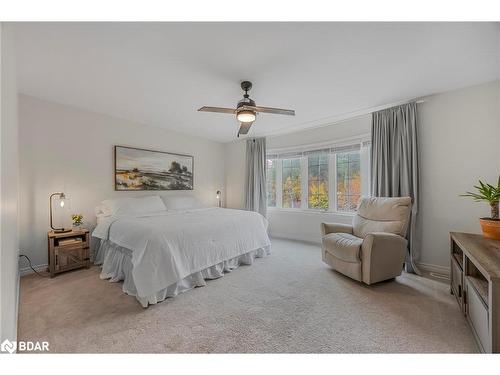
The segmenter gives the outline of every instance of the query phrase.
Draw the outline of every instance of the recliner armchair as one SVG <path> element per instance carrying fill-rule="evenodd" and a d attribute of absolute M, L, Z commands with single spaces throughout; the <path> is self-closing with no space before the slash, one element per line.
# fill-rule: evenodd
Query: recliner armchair
<path fill-rule="evenodd" d="M 412 205 L 410 197 L 392 198 L 362 197 L 352 225 L 332 223 L 321 223 L 322 237 L 322 260 L 337 271 L 358 281 L 370 284 L 393 278 L 401 274 L 406 254 L 407 246 L 406 234 Z"/>

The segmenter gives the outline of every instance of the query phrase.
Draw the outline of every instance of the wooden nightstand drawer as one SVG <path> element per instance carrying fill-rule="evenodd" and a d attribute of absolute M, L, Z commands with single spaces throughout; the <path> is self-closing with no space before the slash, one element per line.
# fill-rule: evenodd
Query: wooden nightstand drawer
<path fill-rule="evenodd" d="M 56 271 L 61 271 L 81 267 L 83 263 L 87 262 L 89 259 L 88 252 L 88 248 L 76 247 L 67 247 L 63 248 L 61 247 L 55 250 L 55 263 Z"/>
<path fill-rule="evenodd" d="M 89 230 L 76 230 L 66 233 L 60 233 L 48 232 L 48 239 L 49 265 L 49 270 L 52 278 L 57 273 L 79 268 L 84 267 L 89 267 L 90 263 L 89 234 Z"/>

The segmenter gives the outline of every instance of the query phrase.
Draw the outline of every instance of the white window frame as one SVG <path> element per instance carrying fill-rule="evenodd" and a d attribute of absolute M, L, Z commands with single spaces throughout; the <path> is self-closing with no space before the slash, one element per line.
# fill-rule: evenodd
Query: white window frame
<path fill-rule="evenodd" d="M 329 211 L 333 212 L 337 212 L 337 181 L 336 158 L 336 153 L 330 153 L 329 156 Z M 341 213 L 345 213 L 344 211 Z"/>
<path fill-rule="evenodd" d="M 277 158 L 267 158 L 267 155 L 266 158 L 266 174 L 267 172 L 267 160 L 273 160 L 274 162 L 274 167 L 276 171 L 276 179 L 275 184 L 276 182 L 276 187 L 278 187 L 278 180 L 282 181 L 281 180 L 281 173 L 282 169 L 281 164 L 281 159 Z M 273 207 L 271 206 L 266 207 L 269 209 L 280 208 L 281 206 L 281 201 L 278 201 L 278 197 L 281 197 L 281 190 L 280 190 L 276 188 L 276 206 Z M 267 185 L 267 180 L 266 182 L 266 187 Z M 267 197 L 266 195 L 266 199 L 267 201 Z M 280 176 L 277 175 L 279 174 Z M 266 177 L 267 179 L 267 174 Z"/>
<path fill-rule="evenodd" d="M 280 159 L 279 157 L 276 159 L 277 163 L 276 183 L 278 187 L 276 197 L 276 207 L 268 207 L 268 211 L 280 211 L 300 213 L 333 214 L 341 216 L 354 216 L 355 212 L 337 211 L 337 181 L 336 158 L 337 152 L 333 152 L 328 154 L 328 183 L 329 191 L 328 195 L 329 201 L 329 205 L 328 210 L 316 209 L 308 207 L 308 160 L 307 155 L 300 156 L 301 172 L 301 203 L 300 208 L 282 208 L 282 172 L 284 159 L 293 159 L 293 157 Z M 362 196 L 370 196 L 370 152 L 367 152 L 363 145 L 370 140 L 370 134 L 365 134 L 357 137 L 346 138 L 337 142 L 324 142 L 297 147 L 269 150 L 269 154 L 274 154 L 278 155 L 290 152 L 304 152 L 318 149 L 360 145 L 360 164 L 362 180 Z"/>
<path fill-rule="evenodd" d="M 307 156 L 302 156 L 300 160 L 301 168 L 301 209 L 304 210 L 304 209 L 308 209 L 308 160 Z"/>
<path fill-rule="evenodd" d="M 270 208 L 274 209 L 282 209 L 282 189 L 283 191 L 282 182 L 282 172 L 283 160 L 281 159 L 276 159 L 277 162 L 276 166 L 278 167 L 276 175 L 276 186 L 277 184 L 276 193 L 276 206 Z"/>

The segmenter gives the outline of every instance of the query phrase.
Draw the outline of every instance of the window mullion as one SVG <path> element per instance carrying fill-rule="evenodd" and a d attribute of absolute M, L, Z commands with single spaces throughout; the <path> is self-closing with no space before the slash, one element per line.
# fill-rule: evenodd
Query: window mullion
<path fill-rule="evenodd" d="M 329 169 L 328 173 L 329 185 L 329 211 L 333 212 L 337 211 L 337 201 L 336 197 L 337 193 L 336 186 L 336 178 L 337 174 L 336 167 L 336 154 L 332 153 L 329 156 Z"/>
<path fill-rule="evenodd" d="M 303 156 L 300 160 L 301 174 L 301 209 L 307 209 L 308 207 L 308 169 L 307 156 Z"/>
<path fill-rule="evenodd" d="M 281 159 L 277 159 L 276 168 L 276 207 L 278 208 L 282 208 L 282 194 L 283 190 L 282 179 L 282 169 L 283 163 Z"/>
<path fill-rule="evenodd" d="M 370 146 L 363 146 L 362 144 L 360 152 L 360 162 L 361 184 L 362 188 L 360 193 L 364 196 L 370 196 L 370 189 L 371 191 L 370 182 Z"/>

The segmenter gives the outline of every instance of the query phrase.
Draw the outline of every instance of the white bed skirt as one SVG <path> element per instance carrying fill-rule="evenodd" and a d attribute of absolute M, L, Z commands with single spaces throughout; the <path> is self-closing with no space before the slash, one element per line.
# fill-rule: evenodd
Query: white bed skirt
<path fill-rule="evenodd" d="M 161 302 L 167 298 L 172 297 L 199 286 L 206 286 L 206 280 L 216 279 L 224 276 L 224 273 L 230 272 L 242 265 L 252 265 L 255 258 L 260 258 L 270 254 L 270 246 L 254 250 L 234 258 L 224 261 L 202 270 L 194 273 L 175 283 L 153 294 L 146 297 L 139 297 L 133 280 L 132 271 L 131 251 L 107 240 L 97 241 L 94 244 L 94 264 L 98 265 L 102 265 L 101 279 L 107 279 L 111 282 L 123 281 L 123 285 L 122 290 L 127 294 L 135 297 L 143 307 Z"/>

